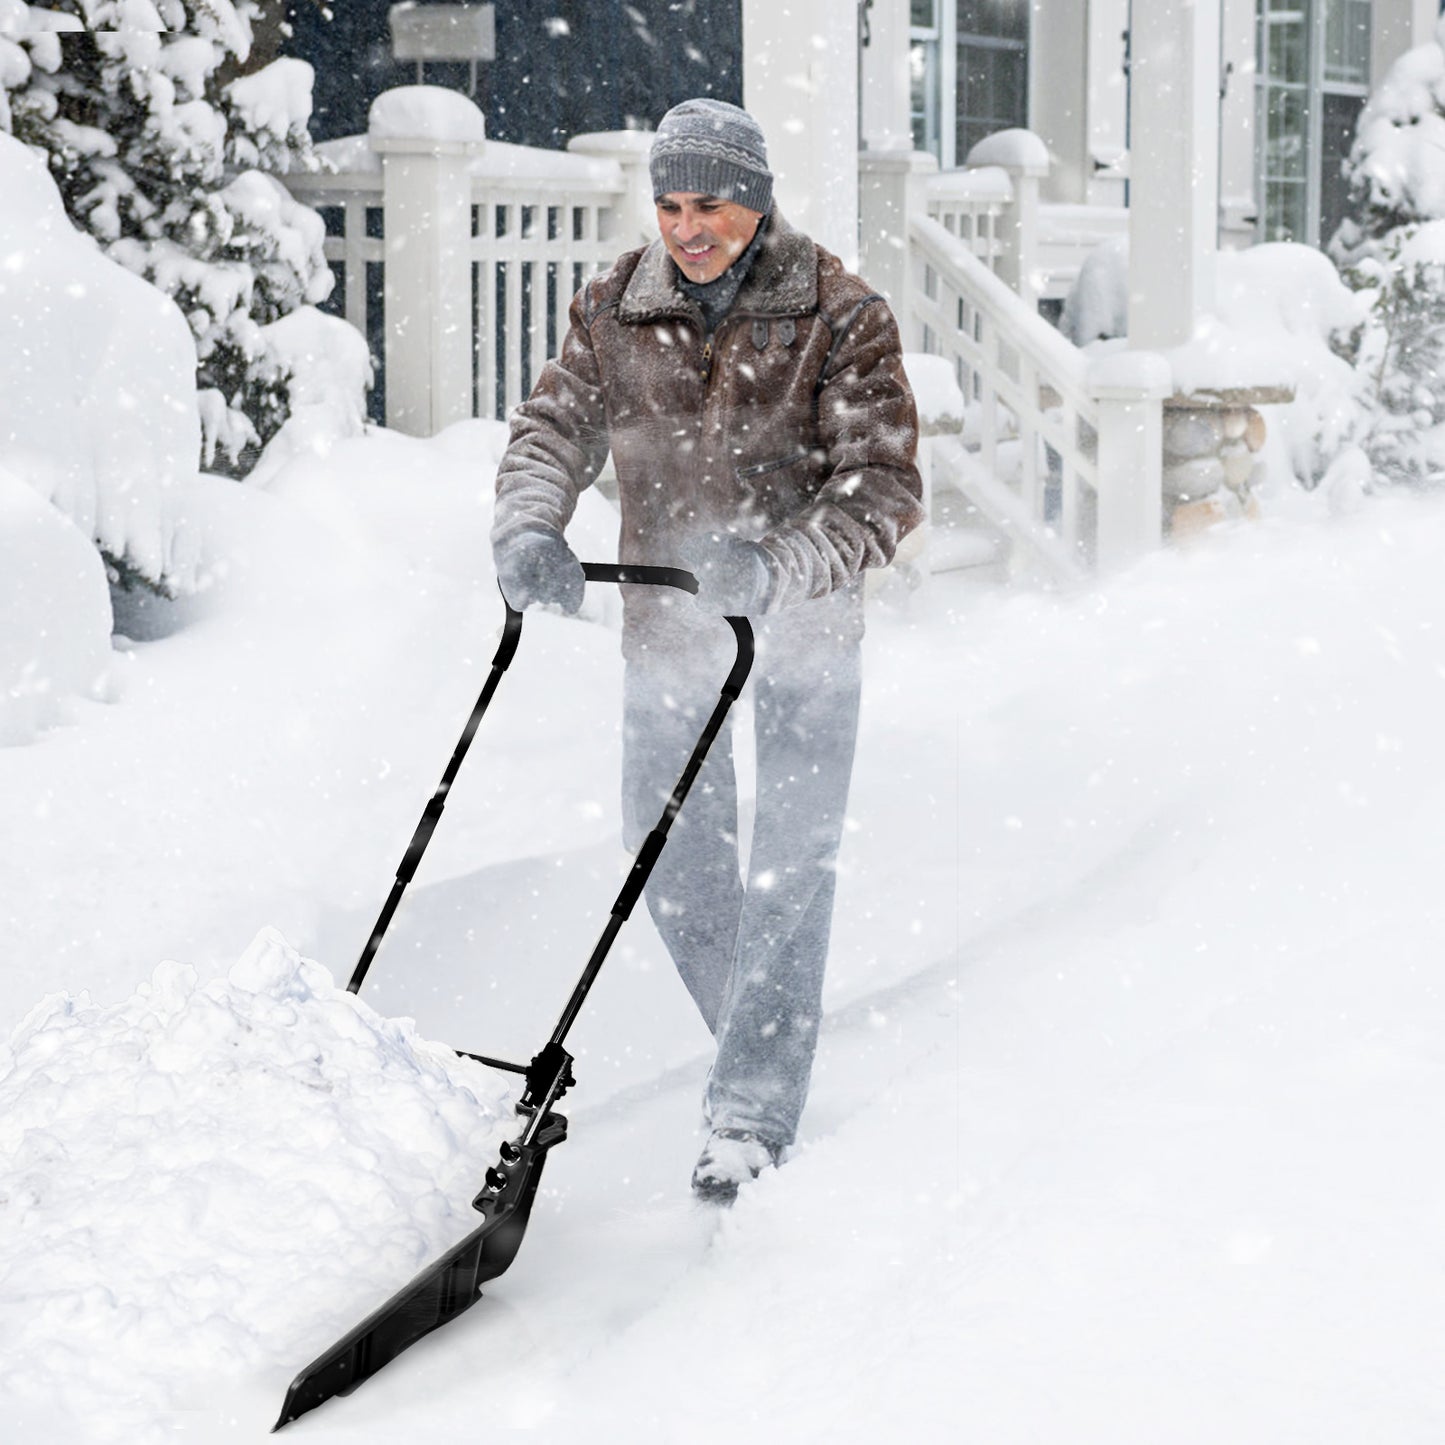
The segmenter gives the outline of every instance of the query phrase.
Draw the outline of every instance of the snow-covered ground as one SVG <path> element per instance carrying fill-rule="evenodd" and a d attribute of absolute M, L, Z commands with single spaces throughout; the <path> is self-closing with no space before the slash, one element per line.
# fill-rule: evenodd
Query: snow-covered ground
<path fill-rule="evenodd" d="M 771 1441 L 1432 1442 L 1445 1432 L 1444 998 L 1441 990 L 1445 505 L 1376 499 L 1347 518 L 1273 513 L 1073 596 L 980 594 L 951 579 L 875 607 L 867 647 L 865 709 L 815 1088 L 795 1156 L 719 1216 L 688 1196 L 708 1040 L 639 908 L 573 1034 L 579 1082 L 521 1255 L 477 1306 L 361 1388 L 288 1427 L 300 1442 L 528 1437 L 595 1442 Z M 351 966 L 484 675 L 501 618 L 485 542 L 499 428 L 469 422 L 425 443 L 382 431 L 291 466 L 266 490 L 215 481 L 196 490 L 190 538 L 212 583 L 196 600 L 131 609 L 98 698 L 61 700 L 58 724 L 0 753 L 4 894 L 0 1074 L 0 1383 L 7 1439 L 261 1439 L 293 1373 L 472 1223 L 467 1204 L 508 1114 L 507 1081 L 426 1041 L 525 1058 L 548 1033 L 627 867 L 618 840 L 615 601 L 589 597 L 589 620 L 533 616 L 433 845 L 359 1001 L 340 992 Z M 612 521 L 599 498 L 578 521 L 579 550 L 606 555 Z"/>

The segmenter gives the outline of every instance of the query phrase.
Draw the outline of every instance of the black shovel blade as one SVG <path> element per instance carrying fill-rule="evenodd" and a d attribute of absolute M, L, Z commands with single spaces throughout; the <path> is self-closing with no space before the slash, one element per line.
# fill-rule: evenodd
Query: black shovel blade
<path fill-rule="evenodd" d="M 481 1286 L 503 1273 L 513 1261 L 524 1235 L 548 1148 L 566 1137 L 566 1119 L 551 1114 L 530 1144 L 508 1146 L 501 1161 L 488 1174 L 488 1185 L 475 1203 L 489 1215 L 484 1223 L 415 1276 L 407 1285 L 304 1369 L 291 1384 L 273 1432 L 335 1396 L 350 1392 L 421 1338 L 460 1315 L 481 1297 Z"/>

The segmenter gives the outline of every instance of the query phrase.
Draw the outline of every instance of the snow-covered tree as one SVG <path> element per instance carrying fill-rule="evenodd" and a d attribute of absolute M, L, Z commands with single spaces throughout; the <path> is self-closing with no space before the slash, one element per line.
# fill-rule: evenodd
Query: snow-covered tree
<path fill-rule="evenodd" d="M 1371 417 L 1363 445 L 1376 474 L 1388 480 L 1437 484 L 1445 480 L 1445 19 L 1439 21 L 1433 40 L 1404 53 L 1391 67 L 1363 109 L 1346 167 L 1352 208 L 1329 245 L 1349 284 L 1369 298 L 1368 315 L 1342 344 L 1360 377 L 1360 398 Z"/>
<path fill-rule="evenodd" d="M 245 69 L 262 0 L 49 0 L 48 9 L 0 0 L 0 102 L 0 124 L 47 153 L 69 215 L 117 260 L 174 298 L 189 321 L 196 340 L 205 465 L 239 476 L 247 473 L 288 416 L 294 364 L 272 343 L 266 328 L 299 308 L 325 299 L 333 280 L 323 256 L 324 225 L 314 211 L 295 202 L 275 176 L 315 166 L 308 133 L 312 72 L 302 61 L 281 58 L 250 74 Z"/>

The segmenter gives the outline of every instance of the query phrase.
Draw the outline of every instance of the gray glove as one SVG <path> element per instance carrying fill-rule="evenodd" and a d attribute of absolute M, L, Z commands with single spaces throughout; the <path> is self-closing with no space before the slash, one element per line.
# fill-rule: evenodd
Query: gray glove
<path fill-rule="evenodd" d="M 535 604 L 551 604 L 569 615 L 577 612 L 583 601 L 585 581 L 582 565 L 560 532 L 547 527 L 515 534 L 494 548 L 494 559 L 498 580 L 507 603 L 519 612 Z"/>
<path fill-rule="evenodd" d="M 769 555 L 759 543 L 735 537 L 713 534 L 686 544 L 682 549 L 683 557 L 700 584 L 696 600 L 699 610 L 724 616 L 756 615 L 765 612 L 774 590 L 774 578 Z"/>

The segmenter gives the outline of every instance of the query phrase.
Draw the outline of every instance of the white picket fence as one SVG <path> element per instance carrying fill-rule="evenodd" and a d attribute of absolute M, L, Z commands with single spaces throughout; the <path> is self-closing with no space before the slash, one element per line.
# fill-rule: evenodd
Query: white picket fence
<path fill-rule="evenodd" d="M 466 415 L 501 419 L 527 395 L 545 360 L 557 353 L 566 332 L 569 302 L 585 280 L 641 238 L 636 175 L 645 140 L 622 135 L 579 137 L 569 152 L 550 152 L 492 142 L 462 146 L 425 136 L 404 147 L 392 139 L 378 150 L 363 136 L 318 147 L 328 172 L 286 178 L 293 195 L 319 210 L 327 224 L 326 257 L 337 276 L 341 314 L 371 340 L 387 425 L 424 435 Z"/>

